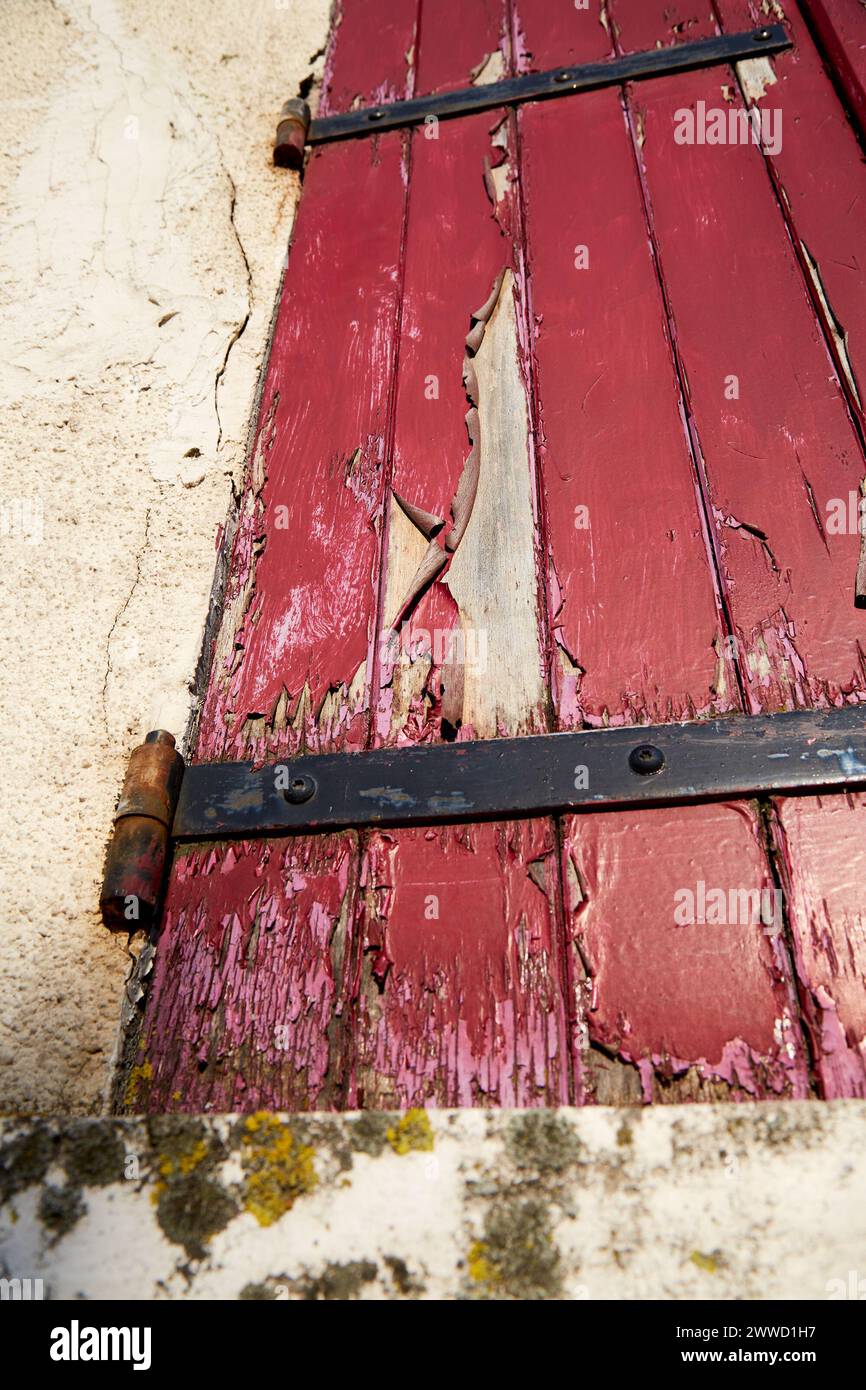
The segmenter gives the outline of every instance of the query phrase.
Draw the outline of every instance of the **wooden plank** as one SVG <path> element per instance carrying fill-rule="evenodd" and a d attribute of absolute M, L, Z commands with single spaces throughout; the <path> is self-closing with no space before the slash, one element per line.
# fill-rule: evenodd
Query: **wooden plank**
<path fill-rule="evenodd" d="M 335 0 L 318 113 L 323 116 L 340 113 L 353 107 L 406 99 L 413 94 L 417 64 L 419 0 Z"/>
<path fill-rule="evenodd" d="M 634 96 L 643 135 L 641 159 L 661 265 L 671 303 L 717 530 L 717 541 L 739 645 L 740 667 L 751 711 L 858 702 L 866 697 L 863 612 L 854 603 L 859 547 L 855 506 L 866 465 L 843 373 L 828 349 L 830 315 L 786 233 L 806 211 L 797 201 L 787 208 L 768 177 L 767 160 L 779 160 L 778 127 L 766 123 L 762 148 L 754 142 L 678 143 L 673 133 L 684 111 L 717 108 L 742 110 L 735 84 L 698 73 L 675 79 L 669 87 L 650 83 Z M 817 1029 L 808 985 L 810 950 L 803 937 L 809 915 L 794 895 L 790 907 L 790 932 L 806 1020 L 810 1025 L 818 1089 L 823 1094 L 849 1094 L 858 1085 L 856 1068 L 837 1068 L 825 1054 L 832 1032 Z M 684 24 L 692 38 L 711 26 L 696 3 L 671 14 L 659 0 L 637 6 L 621 0 L 615 11 L 623 46 L 643 45 L 650 23 L 661 42 L 680 41 L 671 23 Z M 827 833 L 816 810 L 792 845 L 789 879 L 795 886 L 818 862 Z M 789 150 L 788 170 L 807 158 L 798 144 L 801 127 L 814 119 L 812 107 L 789 107 L 782 150 Z M 854 496 L 854 524 L 840 530 L 828 523 L 832 500 Z M 840 950 L 848 929 L 844 910 L 832 925 Z M 824 890 L 827 901 L 833 896 L 834 860 L 827 858 Z M 837 246 L 833 227 L 824 227 L 825 259 Z M 735 378 L 739 394 L 728 400 L 720 384 Z M 686 223 L 681 214 L 686 193 L 691 213 Z"/>
<path fill-rule="evenodd" d="M 356 1035 L 354 1103 L 368 1107 L 484 1105 L 525 1106 L 561 1103 L 568 1099 L 568 1049 L 560 964 L 557 844 L 550 821 L 515 822 L 377 833 L 368 842 L 362 885 L 364 953 L 355 990 L 361 999 Z"/>
<path fill-rule="evenodd" d="M 725 623 L 695 486 L 687 432 L 683 428 L 678 381 L 667 342 L 665 311 L 648 247 L 638 185 L 617 91 L 602 91 L 521 112 L 522 174 L 527 207 L 533 310 L 539 325 L 535 346 L 543 425 L 541 450 L 547 515 L 553 636 L 552 676 L 559 727 L 666 721 L 723 713 L 738 707 L 738 692 L 724 643 Z M 561 169 L 569 163 L 568 187 L 563 187 Z"/>
<path fill-rule="evenodd" d="M 804 20 L 795 4 L 788 4 L 785 20 L 796 47 L 773 59 L 759 58 L 735 67 L 745 104 L 756 111 L 781 112 L 780 140 L 767 146 L 766 162 L 803 267 L 812 286 L 815 311 L 821 319 L 852 409 L 863 422 L 863 384 L 866 380 L 866 259 L 863 254 L 863 210 L 866 205 L 866 170 L 857 137 L 849 123 Z M 734 33 L 761 21 L 761 8 L 757 0 L 717 0 L 716 7 L 726 32 Z M 826 499 L 816 499 L 820 509 L 826 515 Z"/>
<path fill-rule="evenodd" d="M 597 1087 L 608 1102 L 742 1099 L 784 1096 L 803 1098 L 808 1092 L 808 1075 L 800 1035 L 800 1020 L 782 933 L 781 903 L 768 865 L 760 822 L 752 807 L 741 803 L 717 803 L 676 811 L 659 809 L 571 818 L 564 843 L 570 884 L 569 907 L 573 915 L 584 971 L 590 1044 L 599 1057 L 593 1069 Z"/>
<path fill-rule="evenodd" d="M 744 96 L 760 107 L 771 106 L 783 111 L 786 136 L 779 152 L 766 157 L 806 272 L 814 284 L 813 305 L 836 357 L 840 381 L 848 387 L 849 405 L 863 424 L 862 384 L 866 370 L 866 267 L 862 252 L 862 209 L 866 201 L 866 174 L 859 145 L 797 6 L 787 5 L 785 18 L 797 47 L 769 64 L 754 86 L 740 75 Z M 862 797 L 784 798 L 776 803 L 773 823 L 784 873 L 797 976 L 822 1095 L 831 1098 L 866 1094 L 866 960 L 864 923 L 857 867 L 862 851 Z M 861 28 L 860 64 L 866 72 L 866 17 L 861 6 L 803 6 L 822 21 L 815 26 L 827 52 L 834 46 L 834 32 L 827 32 L 829 8 Z M 864 115 L 862 86 L 852 92 L 853 68 L 859 53 L 848 32 L 841 48 L 839 77 Z M 728 30 L 737 27 L 755 6 L 742 0 L 720 0 L 718 10 Z M 817 498 L 820 513 L 828 515 L 830 498 Z M 845 497 L 846 524 L 858 514 Z M 866 550 L 861 537 L 858 586 Z"/>
<path fill-rule="evenodd" d="M 862 138 L 866 141 L 866 14 L 859 0 L 800 0 L 800 7 L 808 17 Z"/>
<path fill-rule="evenodd" d="M 539 328 L 533 345 L 542 425 L 541 463 L 549 537 L 558 725 L 658 722 L 738 709 L 742 699 L 732 652 L 728 605 L 708 527 L 686 382 L 671 344 L 677 340 L 648 232 L 635 151 L 617 91 L 601 92 L 520 112 L 521 172 L 526 201 L 532 315 Z M 678 892 L 698 892 L 698 883 L 739 895 L 770 887 L 771 876 L 755 806 L 737 805 L 566 818 L 563 827 L 571 980 L 582 1025 L 579 1038 L 587 1098 L 611 1102 L 805 1094 L 808 1078 L 789 963 L 777 941 L 750 920 L 683 928 L 674 920 Z M 531 67 L 601 59 L 611 51 L 610 27 L 617 13 L 558 9 L 555 26 L 541 0 L 518 0 L 516 24 Z M 655 36 L 646 33 L 630 47 L 654 47 Z"/>
<path fill-rule="evenodd" d="M 387 561 L 385 623 L 403 613 L 413 574 L 427 553 L 441 571 L 397 631 L 397 657 L 382 660 L 377 707 L 377 743 L 436 741 L 444 733 L 463 739 L 546 728 L 546 698 L 538 610 L 543 598 L 537 567 L 534 450 L 524 373 L 525 312 L 516 200 L 508 169 L 514 157 L 509 118 L 495 111 L 419 131 L 413 135 L 404 310 L 395 428 L 393 489 Z M 357 1102 L 368 1106 L 562 1103 L 570 1094 L 568 1026 L 562 984 L 562 913 L 555 833 L 549 820 L 373 834 L 367 843 L 359 904 L 358 1010 L 354 1072 Z M 444 0 L 423 24 L 418 86 L 421 92 L 501 75 L 504 12 L 500 6 L 466 7 Z M 425 514 L 442 522 L 431 547 Z"/>
<path fill-rule="evenodd" d="M 406 186 L 405 140 L 396 133 L 315 151 L 309 161 L 262 397 L 256 443 L 241 502 L 222 620 L 216 640 L 196 748 L 198 760 L 361 746 L 367 738 L 384 501 L 400 301 Z M 137 1061 L 134 1105 L 158 1110 L 220 1108 L 294 1108 L 341 1103 L 346 1082 L 338 1012 L 359 868 L 357 837 L 345 836 L 193 849 L 180 857 L 172 875 Z M 412 92 L 416 0 L 362 0 L 341 11 L 328 57 L 323 108 L 404 96 Z"/>
<path fill-rule="evenodd" d="M 272 347 L 262 404 L 263 415 L 233 551 L 230 584 L 216 642 L 197 751 L 200 758 L 244 757 L 363 744 L 367 733 L 370 683 L 368 664 L 374 634 L 390 389 L 393 370 L 404 198 L 402 136 L 395 134 L 316 151 L 311 157 Z"/>
<path fill-rule="evenodd" d="M 494 112 L 439 125 L 434 139 L 419 131 L 413 137 L 404 309 L 394 448 L 393 493 L 451 525 L 451 509 L 471 446 L 466 420 L 470 406 L 463 381 L 465 342 L 474 312 L 488 299 L 497 277 L 514 266 L 510 195 L 491 205 L 486 169 L 501 156 L 507 121 Z M 504 700 L 517 679 L 532 682 L 516 702 L 502 708 L 501 731 L 517 733 L 544 726 L 543 691 L 530 650 L 535 638 L 534 556 L 531 549 L 533 476 L 522 382 L 512 353 L 512 370 L 500 393 L 489 386 L 479 408 L 483 477 L 469 530 L 450 564 L 457 587 L 466 568 L 464 552 L 474 551 L 475 584 L 465 582 L 463 623 L 450 576 L 438 583 L 399 634 L 396 689 L 386 649 L 377 708 L 378 736 L 383 741 L 416 740 L 437 731 L 441 708 L 435 681 L 453 641 L 466 656 L 463 673 L 482 680 Z M 396 619 L 428 543 L 391 496 L 385 623 Z M 495 489 L 508 481 L 491 475 L 499 455 L 492 448 L 497 400 L 513 404 L 516 430 L 508 459 L 518 478 L 505 494 L 513 497 L 511 547 L 497 521 Z M 512 333 L 521 310 L 509 285 L 500 299 Z M 520 556 L 520 602 L 502 572 Z M 508 622 L 514 623 L 513 641 L 521 640 L 521 662 L 507 660 Z M 473 370 L 484 374 L 493 338 L 487 333 Z M 488 714 L 478 732 L 487 737 L 498 729 Z M 481 618 L 486 602 L 499 608 Z"/>

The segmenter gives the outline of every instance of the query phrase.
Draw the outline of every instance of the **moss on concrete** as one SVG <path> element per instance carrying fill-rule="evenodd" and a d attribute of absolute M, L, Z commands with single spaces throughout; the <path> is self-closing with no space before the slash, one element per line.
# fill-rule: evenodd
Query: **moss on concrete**
<path fill-rule="evenodd" d="M 297 1139 L 291 1127 L 268 1112 L 258 1112 L 244 1120 L 241 1156 L 246 1175 L 244 1186 L 244 1205 L 263 1227 L 271 1225 L 293 1206 L 298 1197 L 313 1190 L 318 1181 L 315 1165 L 315 1150 Z"/>
<path fill-rule="evenodd" d="M 166 1237 L 171 1241 L 182 1246 L 191 1258 L 200 1259 L 204 1257 L 210 1239 L 225 1227 L 238 1211 L 237 1203 L 222 1184 L 197 1169 L 187 1174 L 172 1177 L 160 1184 L 156 1205 L 157 1220 Z"/>
<path fill-rule="evenodd" d="M 357 1151 L 363 1152 L 375 1157 L 380 1155 L 388 1142 L 389 1131 L 396 1122 L 398 1117 L 380 1112 L 368 1111 L 363 1113 L 349 1126 L 349 1136 L 352 1147 Z"/>
<path fill-rule="evenodd" d="M 87 1210 L 79 1187 L 71 1185 L 60 1187 L 49 1185 L 42 1190 L 39 1206 L 39 1217 L 46 1229 L 50 1231 L 56 1240 L 70 1232 Z"/>
<path fill-rule="evenodd" d="M 481 1296 L 533 1300 L 559 1297 L 563 1288 L 560 1255 L 553 1238 L 550 1215 L 544 1202 L 532 1200 L 501 1203 L 491 1208 L 485 1220 L 483 1238 L 473 1243 L 468 1254 L 468 1276 Z"/>
<path fill-rule="evenodd" d="M 99 1122 L 82 1120 L 73 1124 L 65 1138 L 62 1149 L 62 1160 L 70 1182 L 83 1186 L 104 1186 L 123 1178 L 126 1153 L 124 1145 L 118 1134 Z"/>
<path fill-rule="evenodd" d="M 402 1258 L 391 1255 L 387 1255 L 383 1257 L 385 1265 L 390 1272 L 391 1278 L 398 1293 L 405 1297 L 417 1297 L 425 1291 L 425 1284 L 413 1275 L 407 1263 Z"/>
<path fill-rule="evenodd" d="M 40 1122 L 36 1121 L 28 1131 L 15 1136 L 0 1147 L 0 1205 L 28 1187 L 42 1181 L 54 1158 L 57 1141 Z"/>
<path fill-rule="evenodd" d="M 564 1173 L 580 1159 L 580 1144 L 572 1128 L 566 1121 L 549 1111 L 535 1110 L 517 1116 L 509 1122 L 506 1134 L 506 1150 L 511 1161 L 521 1170 L 535 1170 L 539 1175 Z"/>
<path fill-rule="evenodd" d="M 304 1281 L 302 1285 L 302 1295 L 305 1300 L 345 1301 L 357 1297 L 365 1284 L 369 1284 L 376 1278 L 378 1271 L 377 1265 L 369 1259 L 344 1263 L 330 1263 L 326 1265 L 321 1275 Z"/>
<path fill-rule="evenodd" d="M 434 1147 L 434 1137 L 427 1110 L 415 1108 L 409 1110 L 387 1129 L 386 1136 L 388 1142 L 396 1154 L 404 1155 L 412 1151 L 432 1151 Z"/>

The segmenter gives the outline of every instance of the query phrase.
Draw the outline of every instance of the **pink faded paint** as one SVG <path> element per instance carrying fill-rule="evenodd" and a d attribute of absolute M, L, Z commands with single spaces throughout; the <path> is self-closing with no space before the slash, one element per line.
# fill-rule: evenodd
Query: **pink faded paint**
<path fill-rule="evenodd" d="M 148 1108 L 157 1110 L 226 1111 L 259 1109 L 304 1109 L 341 1103 L 342 1066 L 329 1033 L 342 1008 L 342 968 L 356 879 L 357 841 L 352 834 L 262 844 L 249 842 L 186 853 L 175 864 L 140 1055 L 152 1070 L 147 1097 Z"/>
<path fill-rule="evenodd" d="M 481 825 L 375 834 L 367 848 L 359 904 L 365 960 L 360 988 L 355 1081 L 358 1104 L 378 1106 L 425 1105 L 531 1105 L 565 1103 L 569 1093 L 567 1026 L 560 981 L 561 955 L 557 940 L 559 910 L 555 838 L 548 821 L 516 821 L 503 826 Z"/>

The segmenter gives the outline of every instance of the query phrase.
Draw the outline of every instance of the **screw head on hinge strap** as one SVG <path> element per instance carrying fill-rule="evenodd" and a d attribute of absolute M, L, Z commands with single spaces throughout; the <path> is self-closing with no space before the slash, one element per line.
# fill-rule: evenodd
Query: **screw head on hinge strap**
<path fill-rule="evenodd" d="M 640 744 L 630 752 L 628 762 L 633 771 L 642 775 L 648 775 L 659 771 L 663 766 L 665 761 L 664 754 L 655 745 L 645 744 Z"/>
<path fill-rule="evenodd" d="M 313 777 L 306 775 L 301 775 L 292 778 L 288 786 L 283 792 L 284 799 L 293 804 L 301 804 L 311 799 L 316 793 L 317 785 Z"/>

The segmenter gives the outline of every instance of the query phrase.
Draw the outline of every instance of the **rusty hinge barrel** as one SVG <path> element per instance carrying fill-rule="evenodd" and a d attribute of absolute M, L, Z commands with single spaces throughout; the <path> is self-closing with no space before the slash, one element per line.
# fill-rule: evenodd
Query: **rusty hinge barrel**
<path fill-rule="evenodd" d="M 311 114 L 309 105 L 301 99 L 291 99 L 283 105 L 277 129 L 273 155 L 274 164 L 279 167 L 298 169 L 303 167 L 305 147 L 310 124 Z"/>
<path fill-rule="evenodd" d="M 174 736 L 163 730 L 154 730 L 131 754 L 115 818 L 113 834 L 107 851 L 100 902 L 103 921 L 109 929 L 133 931 L 152 922 L 156 915 L 162 894 L 171 838 L 170 832 L 184 769 L 183 759 L 176 750 Z"/>

